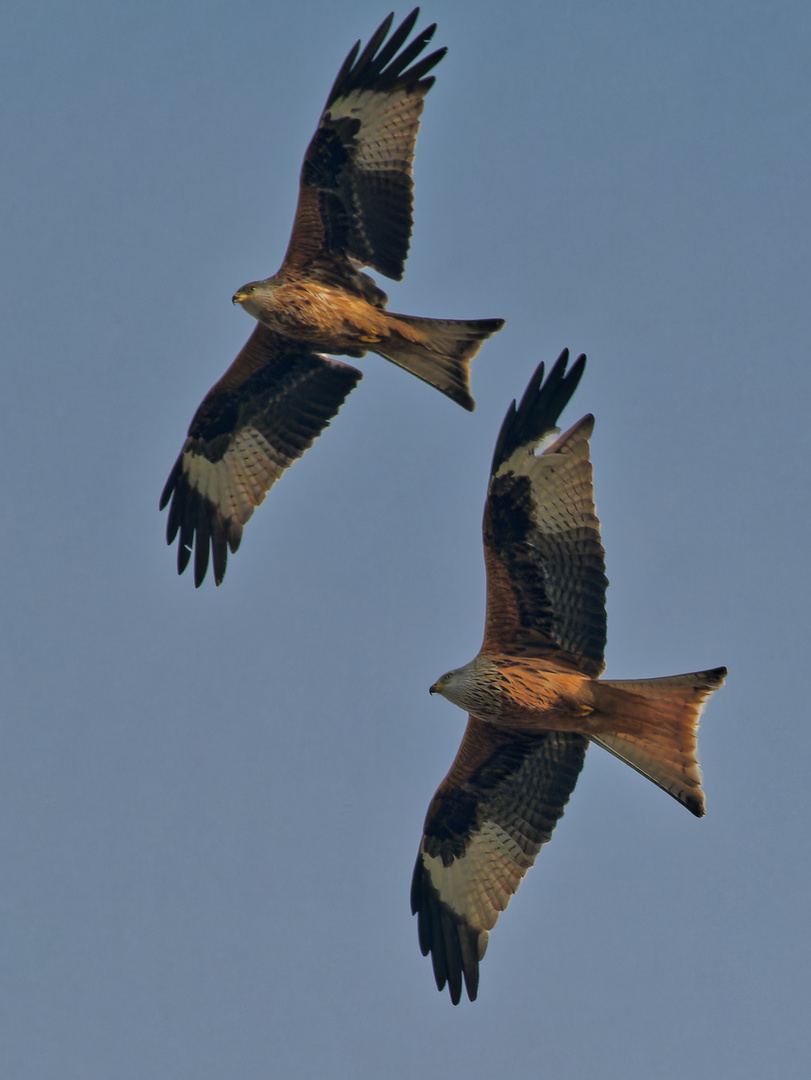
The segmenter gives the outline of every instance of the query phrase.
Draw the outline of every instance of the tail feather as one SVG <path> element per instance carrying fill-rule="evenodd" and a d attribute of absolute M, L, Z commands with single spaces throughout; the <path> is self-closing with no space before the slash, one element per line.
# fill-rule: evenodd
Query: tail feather
<path fill-rule="evenodd" d="M 722 668 L 670 677 L 635 681 L 601 680 L 601 685 L 620 691 L 622 696 L 612 702 L 612 711 L 630 721 L 641 732 L 636 734 L 616 734 L 592 736 L 592 740 L 631 766 L 674 797 L 696 816 L 704 816 L 705 798 L 701 786 L 701 772 L 697 758 L 697 738 L 700 717 L 709 695 L 723 684 L 728 669 Z"/>
<path fill-rule="evenodd" d="M 491 319 L 470 321 L 430 319 L 387 313 L 389 335 L 384 341 L 374 346 L 375 351 L 435 387 L 469 411 L 473 411 L 475 404 L 470 392 L 469 364 L 478 351 L 483 341 L 502 328 L 504 319 Z"/>

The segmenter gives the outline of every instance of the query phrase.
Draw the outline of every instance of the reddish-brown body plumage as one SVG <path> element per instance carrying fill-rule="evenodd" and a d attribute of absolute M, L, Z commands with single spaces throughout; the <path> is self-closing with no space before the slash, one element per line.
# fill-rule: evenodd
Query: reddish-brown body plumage
<path fill-rule="evenodd" d="M 453 1002 L 459 1002 L 463 980 L 471 1000 L 477 995 L 478 969 L 491 929 L 554 828 L 575 785 L 589 741 L 597 742 L 667 791 L 698 817 L 705 811 L 696 751 L 699 715 L 707 698 L 724 681 L 725 668 L 665 678 L 630 681 L 601 680 L 606 626 L 604 556 L 593 500 L 589 439 L 594 419 L 588 415 L 537 455 L 536 446 L 553 427 L 583 373 L 584 356 L 566 373 L 568 354 L 563 354 L 543 385 L 543 364 L 530 382 L 519 408 L 510 409 L 496 443 L 483 522 L 488 609 L 482 648 L 472 662 L 445 675 L 430 688 L 470 713 L 458 755 L 429 807 L 412 885 L 412 910 L 419 915 L 419 938 L 423 954 L 431 953 L 438 988 L 448 985 Z"/>
<path fill-rule="evenodd" d="M 484 340 L 503 326 L 503 320 L 434 320 L 386 313 L 387 295 L 359 268 L 367 266 L 395 280 L 402 278 L 412 230 L 414 148 L 425 97 L 435 78 L 428 74 L 446 53 L 442 48 L 420 58 L 436 28 L 432 25 L 409 39 L 419 13 L 417 8 L 390 34 L 392 15 L 384 21 L 362 51 L 358 41 L 340 69 L 302 163 L 296 215 L 283 265 L 273 277 L 244 286 L 233 297 L 260 322 L 225 376 L 209 391 L 194 417 L 183 448 L 161 496 L 161 510 L 171 501 L 166 541 L 178 540 L 178 572 L 183 572 L 194 550 L 194 584 L 202 583 L 211 553 L 217 585 L 224 576 L 228 551 L 237 551 L 244 525 L 283 471 L 313 443 L 362 376 L 356 368 L 324 357 L 321 352 L 361 357 L 370 349 L 422 379 L 468 410 L 475 407 L 469 384 L 469 364 Z"/>
<path fill-rule="evenodd" d="M 265 286 L 260 303 L 252 296 L 240 301 L 247 311 L 272 330 L 329 352 L 360 356 L 370 349 L 374 350 L 392 338 L 399 338 L 420 348 L 431 351 L 431 337 L 401 317 L 369 303 L 366 299 L 322 282 L 305 280 L 275 283 L 271 280 Z"/>

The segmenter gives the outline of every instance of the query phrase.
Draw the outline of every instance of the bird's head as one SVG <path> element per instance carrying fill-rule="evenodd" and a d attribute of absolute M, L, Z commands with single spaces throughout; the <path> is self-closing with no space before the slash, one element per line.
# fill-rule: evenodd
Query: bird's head
<path fill-rule="evenodd" d="M 457 706 L 469 712 L 485 717 L 495 713 L 498 709 L 499 680 L 496 665 L 489 659 L 480 655 L 464 666 L 447 672 L 436 681 L 429 689 L 430 694 L 440 694 Z"/>
<path fill-rule="evenodd" d="M 268 306 L 272 305 L 273 285 L 267 281 L 254 281 L 239 288 L 232 298 L 232 302 L 236 305 L 240 305 L 251 316 L 261 321 L 267 313 Z"/>
<path fill-rule="evenodd" d="M 439 694 L 463 709 L 469 706 L 469 695 L 477 680 L 476 663 L 475 660 L 460 668 L 452 670 L 441 676 L 429 689 L 430 694 Z"/>
<path fill-rule="evenodd" d="M 251 283 L 239 288 L 232 298 L 232 302 L 234 305 L 243 304 L 251 299 L 255 292 L 255 283 Z"/>
<path fill-rule="evenodd" d="M 433 695 L 436 694 L 443 694 L 445 687 L 453 678 L 453 672 L 447 672 L 434 683 L 429 687 L 429 694 Z"/>

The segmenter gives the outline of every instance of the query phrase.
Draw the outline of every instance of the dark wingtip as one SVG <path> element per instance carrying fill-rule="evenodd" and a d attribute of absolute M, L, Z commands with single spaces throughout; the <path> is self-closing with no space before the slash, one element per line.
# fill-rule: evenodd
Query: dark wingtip
<path fill-rule="evenodd" d="M 541 361 L 530 379 L 519 405 L 514 400 L 508 410 L 498 435 L 491 466 L 491 475 L 521 446 L 537 445 L 546 434 L 555 430 L 560 415 L 576 389 L 586 364 L 586 354 L 581 354 L 567 372 L 569 350 L 564 348 L 544 382 L 545 365 Z"/>
<path fill-rule="evenodd" d="M 441 900 L 429 876 L 420 852 L 414 869 L 411 888 L 411 912 L 418 917 L 418 940 L 422 956 L 430 955 L 436 986 L 440 992 L 447 986 L 452 1003 L 457 1006 L 461 1000 L 463 984 L 470 1002 L 476 1000 L 479 980 L 478 934 L 459 916 Z"/>
<path fill-rule="evenodd" d="M 339 98 L 363 86 L 375 86 L 381 89 L 398 85 L 420 84 L 426 93 L 434 80 L 425 79 L 426 74 L 446 55 L 447 47 L 440 48 L 413 64 L 432 38 L 436 30 L 435 23 L 420 32 L 409 44 L 404 45 L 419 16 L 420 10 L 417 6 L 392 33 L 386 42 L 394 16 L 392 12 L 383 21 L 361 51 L 361 41 L 356 43 L 344 61 L 327 98 L 327 108 Z"/>
<path fill-rule="evenodd" d="M 362 373 L 350 365 L 309 352 L 294 350 L 281 365 L 267 340 L 253 336 L 243 351 L 259 369 L 238 390 L 243 400 L 273 401 L 278 405 L 275 423 L 280 423 L 291 464 L 302 455 L 335 416 L 348 395 L 362 377 Z M 206 405 L 215 389 L 204 401 L 195 415 L 185 444 L 164 487 L 159 504 L 161 510 L 169 506 L 166 539 L 170 547 L 178 535 L 177 570 L 182 575 L 194 555 L 194 584 L 197 589 L 201 586 L 211 563 L 216 586 L 221 585 L 226 572 L 228 552 L 235 553 L 239 547 L 244 524 L 233 517 L 224 518 L 219 508 L 190 483 L 188 471 L 184 471 L 184 457 L 204 455 L 213 438 L 233 433 L 235 407 L 227 395 L 220 395 L 206 413 Z"/>
<path fill-rule="evenodd" d="M 182 452 L 175 463 L 168 477 L 161 494 L 159 502 L 159 512 L 162 512 L 167 506 L 176 486 L 179 477 L 181 473 L 182 463 Z"/>
<path fill-rule="evenodd" d="M 206 575 L 211 554 L 213 558 L 216 584 L 220 585 L 225 574 L 227 553 L 224 525 L 215 510 L 207 500 L 191 487 L 182 469 L 182 453 L 168 480 L 161 497 L 160 506 L 161 511 L 169 506 L 166 533 L 166 543 L 170 546 L 177 540 L 177 573 L 182 576 L 193 557 L 194 565 L 193 578 L 195 588 L 200 588 Z"/>
<path fill-rule="evenodd" d="M 686 807 L 692 814 L 698 818 L 701 818 L 705 816 L 706 812 L 705 804 L 701 801 L 696 800 L 696 801 L 691 800 L 684 803 Z"/>
<path fill-rule="evenodd" d="M 465 390 L 455 387 L 445 392 L 448 397 L 467 411 L 472 413 L 476 407 L 476 403 L 470 393 Z"/>
<path fill-rule="evenodd" d="M 188 547 L 181 541 L 178 542 L 177 557 L 177 571 L 178 575 L 182 575 L 189 563 L 192 551 L 192 549 Z"/>

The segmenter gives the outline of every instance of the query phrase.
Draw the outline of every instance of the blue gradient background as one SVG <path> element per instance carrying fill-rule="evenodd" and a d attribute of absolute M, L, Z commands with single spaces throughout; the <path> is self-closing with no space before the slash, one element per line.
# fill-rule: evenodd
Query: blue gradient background
<path fill-rule="evenodd" d="M 393 309 L 424 315 L 508 319 L 475 362 L 473 416 L 373 355 L 337 420 L 255 514 L 221 589 L 177 577 L 156 502 L 197 403 L 244 343 L 252 323 L 229 303 L 236 286 L 277 269 L 292 225 L 300 161 L 338 66 L 356 37 L 368 37 L 389 9 L 366 1 L 284 4 L 246 0 L 130 4 L 10 0 L 0 18 L 0 237 L 3 364 L 0 727 L 0 1070 L 14 1080 L 211 1080 L 228 1077 L 490 1080 L 493 1076 L 656 1080 L 805 1080 L 809 1066 L 808 640 L 809 436 L 811 8 L 797 2 L 432 2 L 423 11 L 449 49 L 428 100 L 416 158 L 416 225 L 405 280 L 388 288 Z M 469 660 L 480 645 L 484 606 L 480 521 L 490 454 L 501 417 L 540 359 L 553 360 L 565 345 L 590 361 L 564 423 L 593 410 L 596 497 L 607 551 L 610 677 L 647 677 L 727 664 L 732 674 L 705 714 L 700 742 L 709 814 L 700 823 L 629 769 L 594 747 L 562 823 L 491 938 L 477 1003 L 453 1009 L 419 952 L 407 894 L 424 812 L 460 741 L 464 716 L 426 691 L 440 672 Z"/>

